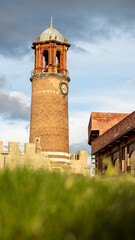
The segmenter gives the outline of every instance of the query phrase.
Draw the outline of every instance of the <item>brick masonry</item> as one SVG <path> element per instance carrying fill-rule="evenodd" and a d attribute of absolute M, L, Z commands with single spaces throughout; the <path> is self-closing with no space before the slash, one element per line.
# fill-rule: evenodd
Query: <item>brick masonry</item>
<path fill-rule="evenodd" d="M 92 159 L 94 160 L 95 168 L 94 168 L 96 173 L 98 172 L 105 173 L 107 169 L 109 169 L 112 165 L 116 168 L 118 172 L 129 173 L 133 176 L 135 176 L 135 111 L 130 114 L 106 113 L 97 113 L 91 114 L 91 118 L 89 124 L 89 144 L 91 145 L 91 149 Z M 110 121 L 110 126 L 109 124 Z"/>
<path fill-rule="evenodd" d="M 60 89 L 60 83 L 64 81 L 67 85 L 70 80 L 68 76 L 63 74 L 55 73 L 44 73 L 40 74 L 36 74 L 31 77 L 32 85 L 32 90 L 31 113 L 30 136 L 30 142 L 34 144 L 35 138 L 40 138 L 40 143 L 42 151 L 47 152 L 62 152 L 69 153 L 69 144 L 68 121 L 68 95 L 63 95 Z"/>
<path fill-rule="evenodd" d="M 101 135 L 116 124 L 129 115 L 129 113 L 110 113 L 96 112 L 92 112 L 91 115 L 88 127 L 88 140 L 89 144 L 91 143 L 92 139 L 92 135 L 95 130 L 96 130 L 100 133 L 98 134 Z"/>
<path fill-rule="evenodd" d="M 94 154 L 98 152 L 100 150 L 106 146 L 110 144 L 119 138 L 133 130 L 135 127 L 135 112 L 134 112 L 130 114 L 129 115 L 114 126 L 100 136 L 94 140 L 92 142 L 92 154 Z"/>

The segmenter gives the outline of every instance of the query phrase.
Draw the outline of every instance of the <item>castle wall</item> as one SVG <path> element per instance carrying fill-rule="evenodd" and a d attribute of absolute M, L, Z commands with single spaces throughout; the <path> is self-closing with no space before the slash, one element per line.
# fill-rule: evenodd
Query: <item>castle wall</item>
<path fill-rule="evenodd" d="M 79 151 L 75 154 L 72 154 L 70 158 L 70 162 L 71 172 L 75 174 L 81 174 L 86 176 L 87 174 L 87 151 Z"/>
<path fill-rule="evenodd" d="M 35 148 L 35 143 L 25 143 L 25 149 L 24 153 L 21 157 L 21 167 L 26 167 L 37 170 L 42 169 L 42 170 L 45 169 L 50 169 L 50 162 L 48 158 L 47 157 L 46 158 L 44 154 L 36 153 Z"/>
<path fill-rule="evenodd" d="M 13 142 L 9 142 L 7 155 L 5 157 L 2 155 L 3 151 L 3 142 L 0 142 L 0 170 L 3 170 L 7 168 L 12 169 L 13 169 L 17 167 L 22 168 L 24 167 L 36 170 L 40 170 L 40 169 L 44 170 L 48 169 L 49 171 L 58 170 L 61 172 L 68 171 L 69 173 L 86 175 L 87 169 L 87 152 L 85 151 L 80 151 L 76 154 L 73 155 L 75 156 L 79 156 L 79 160 L 74 160 L 78 158 L 71 155 L 71 159 L 69 160 L 68 160 L 64 158 L 62 159 L 52 160 L 52 158 L 48 158 L 48 155 L 44 154 L 42 154 L 40 150 L 39 152 L 40 147 L 40 143 L 38 146 L 35 141 L 35 143 L 25 143 L 24 148 L 24 154 L 22 155 L 19 148 L 19 143 Z"/>

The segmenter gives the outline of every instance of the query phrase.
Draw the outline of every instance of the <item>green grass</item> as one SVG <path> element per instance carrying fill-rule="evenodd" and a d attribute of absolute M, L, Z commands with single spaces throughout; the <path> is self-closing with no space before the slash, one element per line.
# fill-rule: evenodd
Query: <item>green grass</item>
<path fill-rule="evenodd" d="M 89 179 L 85 177 L 62 174 L 55 172 L 52 173 L 40 171 L 20 170 L 18 169 L 14 171 L 7 170 L 0 173 L 0 240 L 34 240 L 38 239 L 51 240 L 86 240 L 84 239 L 101 240 L 103 239 L 108 240 L 114 239 L 122 240 L 126 239 L 130 240 L 135 239 L 135 185 L 134 180 L 128 177 L 124 178 L 120 177 L 112 177 L 104 178 L 98 177 L 95 179 Z"/>

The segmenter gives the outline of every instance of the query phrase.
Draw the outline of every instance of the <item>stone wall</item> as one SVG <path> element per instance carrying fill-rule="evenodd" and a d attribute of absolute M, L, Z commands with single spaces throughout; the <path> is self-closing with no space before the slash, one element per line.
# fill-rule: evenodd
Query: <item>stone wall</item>
<path fill-rule="evenodd" d="M 87 174 L 87 151 L 79 151 L 75 154 L 73 154 L 70 156 L 71 172 L 77 174 L 81 174 L 86 176 Z"/>
<path fill-rule="evenodd" d="M 48 159 L 48 158 L 45 157 L 45 155 L 35 153 L 35 144 L 33 143 L 25 143 L 25 150 L 23 155 L 22 156 L 19 147 L 19 143 L 13 142 L 9 142 L 8 146 L 8 150 L 7 155 L 0 154 L 0 169 L 7 168 L 14 169 L 12 168 L 21 167 L 29 167 L 35 169 L 45 169 L 50 167 L 50 163 Z M 0 152 L 5 154 L 5 152 L 3 152 L 3 142 L 0 142 Z M 4 159 L 5 157 L 5 161 Z"/>
<path fill-rule="evenodd" d="M 78 153 L 71 155 L 70 160 L 64 159 L 59 159 L 59 161 L 54 161 L 45 154 L 41 153 L 41 151 L 37 151 L 37 147 L 36 143 L 25 143 L 24 148 L 24 152 L 25 153 L 21 154 L 18 142 L 9 142 L 8 145 L 8 151 L 3 153 L 3 142 L 0 142 L 0 170 L 7 168 L 12 169 L 19 167 L 19 168 L 26 167 L 37 170 L 42 169 L 47 169 L 51 171 L 56 170 L 58 170 L 62 172 L 64 171 L 68 171 L 70 173 L 86 175 L 87 173 L 87 151 L 79 151 Z M 4 156 L 5 153 L 8 154 Z"/>

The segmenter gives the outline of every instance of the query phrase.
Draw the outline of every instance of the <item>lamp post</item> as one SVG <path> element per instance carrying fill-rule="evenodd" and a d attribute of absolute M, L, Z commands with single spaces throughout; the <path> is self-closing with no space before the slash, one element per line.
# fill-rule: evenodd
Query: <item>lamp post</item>
<path fill-rule="evenodd" d="M 4 157 L 4 168 L 5 170 L 6 160 L 6 155 L 10 154 L 7 152 L 3 152 L 1 153 Z"/>

